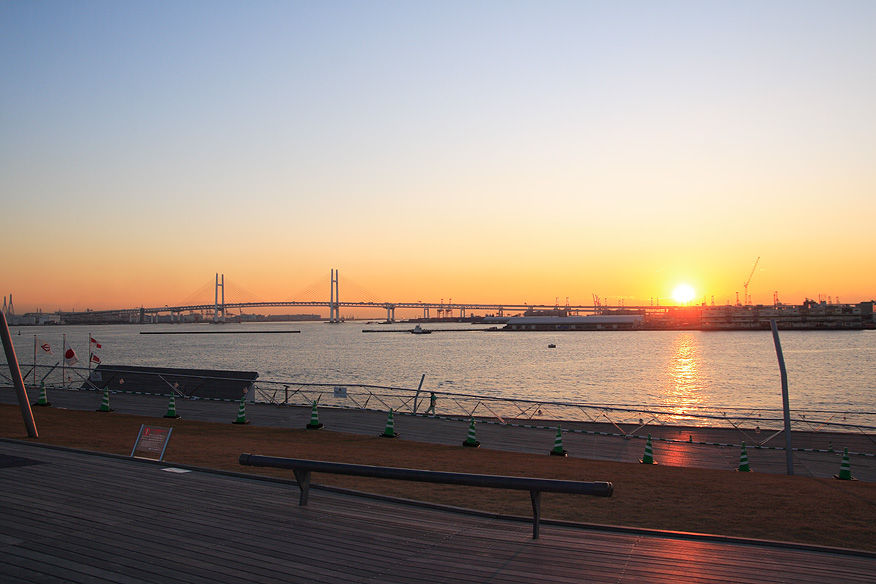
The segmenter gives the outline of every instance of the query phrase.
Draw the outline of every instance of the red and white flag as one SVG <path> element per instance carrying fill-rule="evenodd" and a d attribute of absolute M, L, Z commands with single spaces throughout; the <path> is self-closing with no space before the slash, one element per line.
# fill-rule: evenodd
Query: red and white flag
<path fill-rule="evenodd" d="M 90 357 L 90 361 L 97 364 L 100 364 L 100 359 L 97 355 L 92 353 Z"/>
<path fill-rule="evenodd" d="M 94 346 L 99 349 L 103 347 L 102 346 L 97 340 L 90 336 L 90 344 L 96 345 Z"/>
<path fill-rule="evenodd" d="M 73 366 L 78 362 L 78 358 L 76 356 L 75 351 L 71 348 L 67 348 L 64 354 L 64 356 L 67 365 Z"/>
<path fill-rule="evenodd" d="M 37 338 L 37 343 L 42 350 L 50 354 L 53 354 L 51 347 L 49 343 Z"/>

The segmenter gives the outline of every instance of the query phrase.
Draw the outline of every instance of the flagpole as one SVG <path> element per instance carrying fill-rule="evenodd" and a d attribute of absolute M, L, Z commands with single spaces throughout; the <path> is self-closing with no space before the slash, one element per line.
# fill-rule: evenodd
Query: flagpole
<path fill-rule="evenodd" d="M 66 342 L 66 333 L 64 333 L 62 337 L 62 356 L 61 360 L 62 368 L 62 387 L 66 388 L 66 349 L 67 351 Z"/>
<path fill-rule="evenodd" d="M 91 364 L 92 348 L 92 344 L 91 342 L 92 336 L 90 332 L 88 334 L 88 345 L 89 349 L 88 364 L 88 378 L 90 381 L 91 377 Z"/>
<path fill-rule="evenodd" d="M 38 375 L 37 372 L 37 338 L 34 334 L 33 363 L 34 386 L 37 386 L 36 380 Z"/>

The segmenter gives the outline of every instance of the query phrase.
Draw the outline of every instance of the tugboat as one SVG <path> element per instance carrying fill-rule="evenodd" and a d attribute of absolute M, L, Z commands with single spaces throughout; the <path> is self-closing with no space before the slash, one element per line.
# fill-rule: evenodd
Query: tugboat
<path fill-rule="evenodd" d="M 424 329 L 418 324 L 416 324 L 414 328 L 409 331 L 413 334 L 430 334 L 433 332 L 430 330 Z"/>

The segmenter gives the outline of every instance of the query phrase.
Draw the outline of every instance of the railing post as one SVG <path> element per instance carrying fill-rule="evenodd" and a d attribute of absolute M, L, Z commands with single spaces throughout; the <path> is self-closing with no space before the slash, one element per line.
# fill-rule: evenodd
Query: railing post
<path fill-rule="evenodd" d="M 540 512 L 540 505 L 541 499 L 540 497 L 541 491 L 532 489 L 530 493 L 533 511 L 533 539 L 539 539 Z"/>
<path fill-rule="evenodd" d="M 300 489 L 299 506 L 306 506 L 308 502 L 311 472 L 308 470 L 304 470 L 296 468 L 292 470 Z"/>

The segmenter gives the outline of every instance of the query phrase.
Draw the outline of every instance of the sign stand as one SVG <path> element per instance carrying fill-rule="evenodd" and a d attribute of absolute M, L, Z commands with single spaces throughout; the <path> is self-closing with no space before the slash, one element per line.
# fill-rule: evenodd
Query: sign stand
<path fill-rule="evenodd" d="M 153 460 L 162 461 L 168 443 L 172 432 L 173 428 L 158 427 L 142 424 L 130 456 L 133 458 L 143 458 Z"/>

